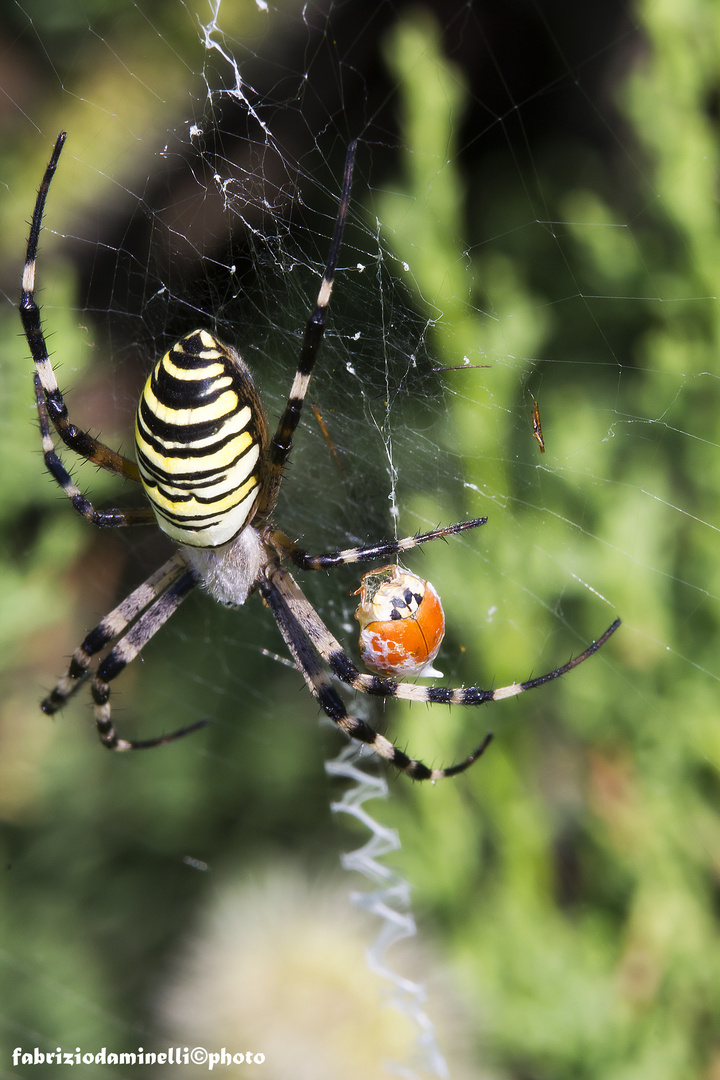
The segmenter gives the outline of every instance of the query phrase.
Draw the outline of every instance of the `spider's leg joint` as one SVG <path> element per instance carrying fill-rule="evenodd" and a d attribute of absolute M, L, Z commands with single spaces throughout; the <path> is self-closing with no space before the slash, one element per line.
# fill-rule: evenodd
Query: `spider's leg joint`
<path fill-rule="evenodd" d="M 392 680 L 384 678 L 380 676 L 375 675 L 370 677 L 369 682 L 366 687 L 367 693 L 373 696 L 379 696 L 384 698 L 397 696 L 398 683 Z"/>
<path fill-rule="evenodd" d="M 475 687 L 468 687 L 459 691 L 460 698 L 456 703 L 467 705 L 480 705 L 486 702 L 497 700 L 504 695 L 491 691 L 485 690 Z M 520 685 L 518 685 L 518 694 L 520 691 Z"/>
<path fill-rule="evenodd" d="M 454 692 L 452 688 L 440 686 L 432 686 L 427 688 L 427 699 L 429 703 L 452 704 L 454 700 Z"/>
<path fill-rule="evenodd" d="M 75 424 L 71 423 L 68 419 L 68 410 L 59 390 L 51 391 L 45 393 L 46 404 L 49 417 L 55 426 L 62 425 L 63 429 L 63 437 L 72 440 L 76 440 L 80 444 L 78 436 L 82 434 Z M 83 453 L 83 447 L 78 444 L 78 452 Z"/>
<path fill-rule="evenodd" d="M 353 685 L 360 673 L 344 650 L 335 650 L 329 655 L 328 660 L 329 665 L 334 674 L 343 682 L 349 685 Z"/>
<path fill-rule="evenodd" d="M 106 705 L 110 697 L 110 687 L 100 678 L 96 677 L 93 681 L 91 688 L 92 697 L 96 705 L 102 706 Z"/>

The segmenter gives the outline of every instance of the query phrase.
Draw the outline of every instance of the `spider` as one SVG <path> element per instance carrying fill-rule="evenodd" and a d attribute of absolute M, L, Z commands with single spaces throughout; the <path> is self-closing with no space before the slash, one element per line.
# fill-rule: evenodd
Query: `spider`
<path fill-rule="evenodd" d="M 111 528 L 154 523 L 177 544 L 177 552 L 92 629 L 73 655 L 67 672 L 40 705 L 48 715 L 57 712 L 89 678 L 96 726 L 101 742 L 111 750 L 125 751 L 159 746 L 199 728 L 206 720 L 156 738 L 133 741 L 120 737 L 111 718 L 110 684 L 139 653 L 194 588 L 201 586 L 222 604 L 238 608 L 256 591 L 270 610 L 295 664 L 322 709 L 347 736 L 359 741 L 412 778 L 431 781 L 463 772 L 481 755 L 491 739 L 488 735 L 466 759 L 450 767 L 432 769 L 403 752 L 362 720 L 349 714 L 330 674 L 352 689 L 381 698 L 401 698 L 416 702 L 475 705 L 512 697 L 560 677 L 595 653 L 618 627 L 619 619 L 578 656 L 545 675 L 492 690 L 406 684 L 382 675 L 361 673 L 300 590 L 285 565 L 289 562 L 301 571 L 324 570 L 346 564 L 392 558 L 419 545 L 484 525 L 487 518 L 476 518 L 403 538 L 313 556 L 273 525 L 272 516 L 312 372 L 321 345 L 349 199 L 356 144 L 349 145 L 334 235 L 316 303 L 306 327 L 298 364 L 284 411 L 272 438 L 251 373 L 236 350 L 202 328 L 183 336 L 154 366 L 140 397 L 135 428 L 136 465 L 72 423 L 51 363 L 34 294 L 37 251 L 45 203 L 67 134 L 59 134 L 34 205 L 22 282 L 21 319 L 35 367 L 34 385 L 45 466 L 79 514 L 98 527 Z M 140 508 L 97 510 L 76 485 L 55 448 L 52 429 L 67 448 L 101 468 L 142 485 L 147 501 Z M 408 614 L 415 616 L 424 586 L 413 600 L 410 589 L 383 632 L 390 638 Z"/>

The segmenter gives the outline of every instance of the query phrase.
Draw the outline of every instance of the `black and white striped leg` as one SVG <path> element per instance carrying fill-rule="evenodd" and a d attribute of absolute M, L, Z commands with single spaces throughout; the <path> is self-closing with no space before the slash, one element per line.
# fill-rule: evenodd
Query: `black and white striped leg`
<path fill-rule="evenodd" d="M 102 468 L 138 482 L 140 478 L 137 466 L 70 422 L 69 416 L 49 358 L 41 321 L 40 310 L 34 298 L 36 259 L 44 209 L 49 188 L 67 135 L 63 131 L 58 137 L 38 193 L 29 234 L 22 284 L 20 311 L 23 327 L 35 365 L 47 408 L 47 413 L 60 437 L 69 448 Z"/>
<path fill-rule="evenodd" d="M 259 507 L 260 517 L 272 507 L 292 445 L 292 439 L 298 425 L 312 372 L 324 335 L 326 311 L 330 302 L 335 272 L 349 200 L 357 144 L 354 140 L 348 146 L 340 201 L 333 239 L 315 307 L 307 323 L 299 361 L 287 403 L 269 447 L 268 456 L 268 468 L 267 497 L 264 504 Z"/>
<path fill-rule="evenodd" d="M 61 709 L 86 681 L 93 658 L 114 640 L 120 636 L 137 616 L 164 592 L 188 569 L 180 555 L 176 555 L 128 596 L 112 611 L 104 617 L 96 627 L 89 632 L 80 646 L 75 650 L 67 672 L 54 689 L 41 703 L 42 710 L 50 716 Z"/>
<path fill-rule="evenodd" d="M 97 511 L 76 485 L 56 451 L 50 430 L 45 399 L 39 375 L 34 376 L 39 424 L 41 432 L 43 454 L 45 465 L 52 477 L 72 503 L 77 512 L 98 527 L 121 527 L 142 524 L 152 524 L 155 520 L 154 514 L 150 506 L 122 510 L 116 509 Z"/>
<path fill-rule="evenodd" d="M 490 690 L 477 687 L 454 688 L 438 686 L 428 687 L 399 682 L 379 676 L 368 675 L 360 672 L 322 621 L 308 601 L 290 574 L 283 572 L 274 576 L 276 585 L 296 621 L 300 623 L 312 643 L 337 677 L 355 690 L 375 696 L 392 697 L 428 703 L 478 705 L 519 695 L 562 676 L 586 660 L 601 648 L 620 625 L 620 619 L 616 619 L 606 631 L 584 651 L 557 669 L 535 678 Z"/>
<path fill-rule="evenodd" d="M 288 648 L 303 676 L 308 687 L 324 711 L 347 736 L 363 743 L 380 756 L 413 779 L 433 781 L 458 774 L 471 766 L 483 753 L 493 738 L 489 733 L 478 747 L 467 759 L 451 767 L 431 769 L 419 761 L 410 757 L 363 721 L 348 714 L 345 704 L 322 666 L 316 649 L 307 636 L 303 626 L 290 608 L 280 584 L 289 575 L 280 567 L 273 574 L 271 579 L 264 579 L 258 588 L 272 613 Z"/>
<path fill-rule="evenodd" d="M 188 570 L 179 576 L 143 613 L 127 633 L 118 642 L 101 662 L 91 684 L 92 697 L 95 703 L 95 721 L 100 739 L 106 747 L 112 750 L 122 751 L 152 748 L 172 741 L 204 726 L 208 722 L 204 720 L 165 735 L 146 740 L 126 740 L 120 738 L 111 720 L 110 699 L 110 684 L 141 651 L 147 643 L 170 617 L 196 584 L 194 576 Z"/>
<path fill-rule="evenodd" d="M 444 538 L 483 525 L 487 522 L 487 518 L 479 518 L 438 528 L 426 533 L 419 533 L 412 536 L 313 556 L 298 546 L 277 530 L 271 530 L 268 538 L 273 547 L 285 558 L 289 558 L 299 568 L 305 570 L 329 569 L 337 566 L 392 557 L 427 542 L 440 538 Z"/>

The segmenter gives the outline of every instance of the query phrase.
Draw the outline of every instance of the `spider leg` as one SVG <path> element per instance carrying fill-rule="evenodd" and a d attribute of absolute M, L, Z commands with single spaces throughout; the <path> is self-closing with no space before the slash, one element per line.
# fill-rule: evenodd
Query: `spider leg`
<path fill-rule="evenodd" d="M 70 422 L 69 416 L 50 361 L 41 321 L 40 310 L 34 298 L 36 257 L 45 204 L 50 184 L 55 173 L 66 135 L 63 131 L 58 137 L 38 193 L 32 219 L 23 274 L 20 313 L 24 331 L 33 358 L 47 408 L 47 413 L 60 437 L 70 449 L 104 469 L 138 482 L 141 476 L 135 463 L 124 457 Z"/>
<path fill-rule="evenodd" d="M 580 654 L 554 670 L 538 677 L 492 690 L 477 687 L 453 688 L 440 686 L 428 687 L 399 682 L 379 676 L 369 675 L 360 672 L 319 617 L 294 580 L 286 571 L 275 576 L 274 580 L 296 621 L 300 623 L 314 646 L 336 676 L 354 689 L 374 696 L 398 698 L 429 703 L 478 705 L 515 696 L 560 677 L 586 660 L 601 648 L 620 625 L 621 619 L 616 619 L 606 631 Z"/>
<path fill-rule="evenodd" d="M 269 447 L 267 460 L 268 474 L 265 500 L 258 508 L 259 517 L 265 515 L 273 506 L 291 448 L 293 436 L 297 428 L 312 372 L 324 334 L 326 313 L 331 297 L 338 254 L 348 206 L 357 141 L 351 141 L 347 152 L 341 196 L 334 234 L 325 270 L 314 309 L 307 323 L 299 361 L 287 403 Z"/>
<path fill-rule="evenodd" d="M 182 557 L 178 553 L 141 585 L 132 592 L 93 629 L 88 633 L 80 646 L 75 650 L 67 672 L 41 704 L 42 711 L 50 715 L 56 713 L 85 683 L 93 657 L 122 634 L 133 620 L 176 581 L 187 568 Z"/>
<path fill-rule="evenodd" d="M 92 696 L 95 703 L 95 722 L 101 742 L 111 750 L 123 751 L 150 748 L 170 742 L 205 725 L 208 721 L 204 720 L 165 735 L 146 740 L 126 740 L 120 738 L 111 720 L 109 683 L 119 675 L 170 617 L 182 601 L 196 585 L 196 579 L 189 570 L 176 578 L 166 591 L 160 594 L 100 663 L 91 685 Z"/>
<path fill-rule="evenodd" d="M 289 558 L 299 568 L 305 570 L 328 569 L 342 565 L 391 557 L 427 542 L 483 525 L 487 522 L 487 518 L 478 518 L 435 529 L 426 533 L 419 533 L 410 537 L 351 548 L 319 555 L 312 555 L 297 545 L 278 530 L 271 530 L 268 540 L 283 558 Z"/>
<path fill-rule="evenodd" d="M 335 689 L 321 663 L 314 643 L 308 636 L 302 619 L 298 618 L 289 604 L 282 584 L 289 576 L 283 568 L 277 568 L 271 578 L 261 580 L 259 590 L 272 613 L 288 648 L 304 678 L 309 689 L 325 712 L 344 734 L 369 746 L 371 750 L 414 779 L 433 781 L 458 774 L 471 766 L 483 753 L 493 737 L 489 733 L 478 748 L 468 757 L 456 765 L 432 770 L 419 761 L 410 757 L 363 721 L 349 714 L 342 699 Z"/>
<path fill-rule="evenodd" d="M 150 506 L 123 510 L 117 509 L 97 511 L 76 485 L 56 451 L 51 434 L 44 393 L 39 374 L 34 376 L 39 424 L 41 432 L 43 456 L 46 468 L 79 513 L 88 520 L 99 527 L 120 527 L 141 524 L 149 524 L 155 522 L 155 516 Z"/>

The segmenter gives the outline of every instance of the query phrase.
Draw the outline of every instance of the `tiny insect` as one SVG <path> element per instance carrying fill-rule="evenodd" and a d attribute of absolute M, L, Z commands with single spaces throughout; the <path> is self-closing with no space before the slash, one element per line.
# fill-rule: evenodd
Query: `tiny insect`
<path fill-rule="evenodd" d="M 354 615 L 361 627 L 359 645 L 361 658 L 366 667 L 381 674 L 403 677 L 437 673 L 431 671 L 431 666 L 439 651 L 445 632 L 445 618 L 439 595 L 432 584 L 398 565 L 389 565 L 363 575 L 360 588 L 353 595 L 360 595 L 360 602 Z"/>
<path fill-rule="evenodd" d="M 532 423 L 533 434 L 539 444 L 541 452 L 545 454 L 545 444 L 540 419 L 539 408 L 537 400 L 533 400 Z"/>
<path fill-rule="evenodd" d="M 345 473 L 337 451 L 333 443 L 320 411 L 316 405 L 312 402 L 311 406 L 313 413 L 317 421 L 321 431 L 326 441 L 340 473 Z"/>

